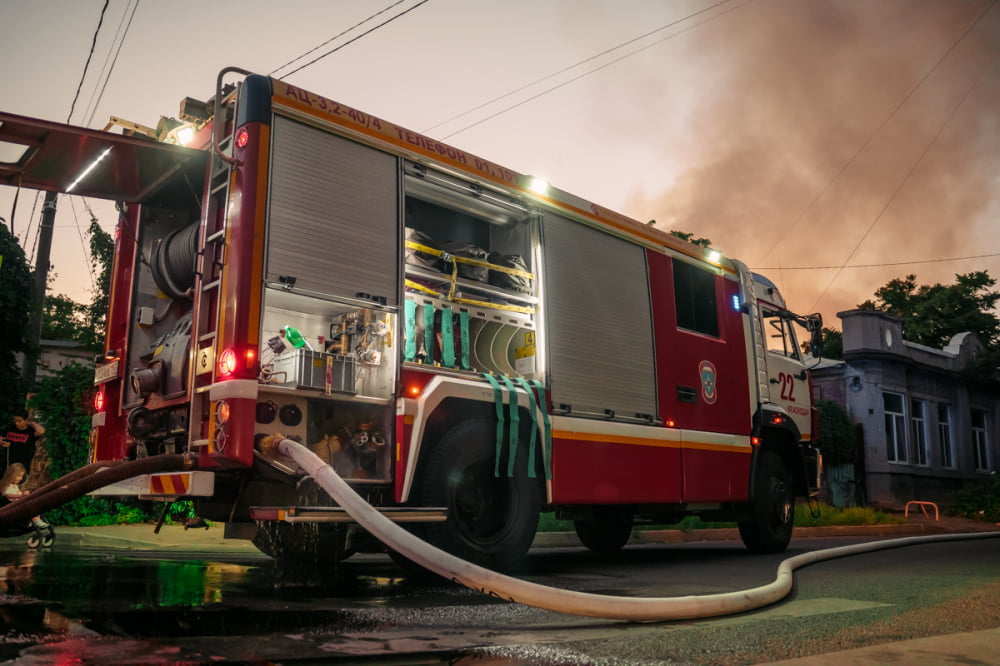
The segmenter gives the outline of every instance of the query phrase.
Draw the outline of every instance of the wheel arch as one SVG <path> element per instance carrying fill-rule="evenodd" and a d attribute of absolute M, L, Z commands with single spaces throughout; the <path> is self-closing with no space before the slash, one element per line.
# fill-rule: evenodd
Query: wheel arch
<path fill-rule="evenodd" d="M 416 403 L 414 413 L 417 422 L 412 433 L 401 500 L 405 502 L 416 496 L 421 479 L 420 470 L 438 441 L 449 431 L 464 422 L 472 420 L 489 420 L 495 423 L 497 419 L 496 404 L 492 390 L 483 383 L 466 380 L 448 380 L 439 376 L 430 383 L 424 395 Z M 522 390 L 518 390 L 518 447 L 529 445 L 533 424 L 536 429 L 536 476 L 541 484 L 542 496 L 547 499 L 547 486 L 544 482 L 544 427 L 539 417 L 537 423 L 532 421 L 527 396 Z M 504 394 L 504 417 L 509 417 L 508 395 Z"/>
<path fill-rule="evenodd" d="M 804 460 L 795 436 L 790 430 L 783 428 L 763 428 L 761 436 L 761 444 L 755 451 L 751 469 L 750 490 L 750 496 L 754 496 L 755 486 L 759 478 L 757 468 L 764 452 L 769 451 L 773 452 L 781 458 L 792 479 L 793 490 L 797 496 L 807 496 L 809 491 L 806 477 Z"/>

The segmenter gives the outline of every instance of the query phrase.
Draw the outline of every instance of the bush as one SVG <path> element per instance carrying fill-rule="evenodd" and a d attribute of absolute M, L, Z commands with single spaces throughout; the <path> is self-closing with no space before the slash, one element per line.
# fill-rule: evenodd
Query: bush
<path fill-rule="evenodd" d="M 956 502 L 952 510 L 955 515 L 963 517 L 992 522 L 1000 522 L 1000 476 L 994 473 L 970 483 L 956 494 Z"/>
<path fill-rule="evenodd" d="M 54 376 L 41 381 L 33 404 L 46 430 L 44 444 L 50 459 L 49 471 L 54 480 L 88 463 L 91 423 L 90 404 L 93 393 L 93 369 L 86 366 L 74 364 L 62 369 Z M 157 513 L 150 503 L 134 500 L 116 501 L 100 497 L 84 496 L 45 512 L 46 519 L 56 525 L 72 525 L 91 526 L 143 522 Z"/>

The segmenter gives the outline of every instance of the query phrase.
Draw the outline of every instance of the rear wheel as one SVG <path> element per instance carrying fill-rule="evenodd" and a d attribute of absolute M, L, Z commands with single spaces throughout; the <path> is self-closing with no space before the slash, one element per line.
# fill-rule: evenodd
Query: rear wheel
<path fill-rule="evenodd" d="M 485 419 L 459 423 L 445 434 L 429 454 L 421 480 L 420 501 L 425 506 L 446 507 L 448 516 L 445 522 L 427 524 L 424 528 L 428 541 L 461 558 L 497 570 L 511 570 L 519 564 L 530 547 L 536 531 L 540 506 L 540 482 L 527 476 L 527 447 L 523 441 L 518 448 L 514 477 L 508 477 L 504 468 L 498 478 L 494 475 L 496 424 Z"/>
<path fill-rule="evenodd" d="M 586 519 L 574 520 L 574 527 L 577 535 L 583 545 L 590 550 L 603 555 L 610 555 L 621 550 L 628 541 L 631 535 L 633 524 L 633 515 L 629 512 L 611 507 L 599 507 Z"/>
<path fill-rule="evenodd" d="M 779 455 L 771 451 L 763 451 L 756 472 L 750 517 L 738 522 L 739 533 L 746 547 L 753 553 L 775 553 L 784 551 L 790 540 L 794 524 L 794 498 L 791 477 L 783 460 Z"/>

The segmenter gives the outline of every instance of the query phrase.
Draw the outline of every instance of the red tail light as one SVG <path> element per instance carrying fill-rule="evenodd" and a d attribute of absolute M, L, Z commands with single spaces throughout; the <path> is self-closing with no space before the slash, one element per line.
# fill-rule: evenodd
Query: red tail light
<path fill-rule="evenodd" d="M 241 128 L 237 131 L 235 141 L 236 147 L 241 149 L 245 147 L 249 142 L 249 131 L 245 128 Z"/>
<path fill-rule="evenodd" d="M 103 390 L 98 390 L 95 394 L 93 400 L 93 405 L 95 412 L 103 412 L 105 407 L 105 395 Z"/>
<path fill-rule="evenodd" d="M 237 366 L 237 359 L 236 352 L 231 348 L 227 348 L 220 354 L 218 364 L 218 373 L 222 376 L 231 376 L 235 373 Z"/>

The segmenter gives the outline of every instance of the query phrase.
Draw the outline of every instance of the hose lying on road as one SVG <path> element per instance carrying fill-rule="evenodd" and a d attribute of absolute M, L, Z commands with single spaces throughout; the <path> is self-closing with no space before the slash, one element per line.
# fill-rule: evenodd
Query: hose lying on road
<path fill-rule="evenodd" d="M 332 468 L 304 446 L 288 438 L 278 443 L 278 451 L 291 458 L 330 494 L 332 498 L 362 526 L 386 545 L 418 564 L 448 579 L 491 596 L 547 610 L 583 616 L 636 621 L 659 621 L 693 619 L 720 616 L 753 610 L 779 601 L 792 590 L 794 569 L 819 561 L 884 549 L 937 541 L 997 537 L 1000 532 L 913 537 L 861 544 L 805 553 L 785 560 L 780 565 L 773 583 L 747 590 L 709 595 L 666 598 L 639 598 L 602 595 L 557 589 L 522 580 L 486 569 L 460 559 L 425 542 L 391 521 L 368 504 L 343 481 Z"/>
<path fill-rule="evenodd" d="M 190 454 L 164 454 L 127 462 L 94 463 L 74 471 L 47 484 L 0 509 L 0 528 L 16 526 L 26 523 L 33 517 L 71 500 L 108 485 L 138 476 L 151 473 L 179 471 L 193 468 L 197 462 L 197 456 Z"/>

